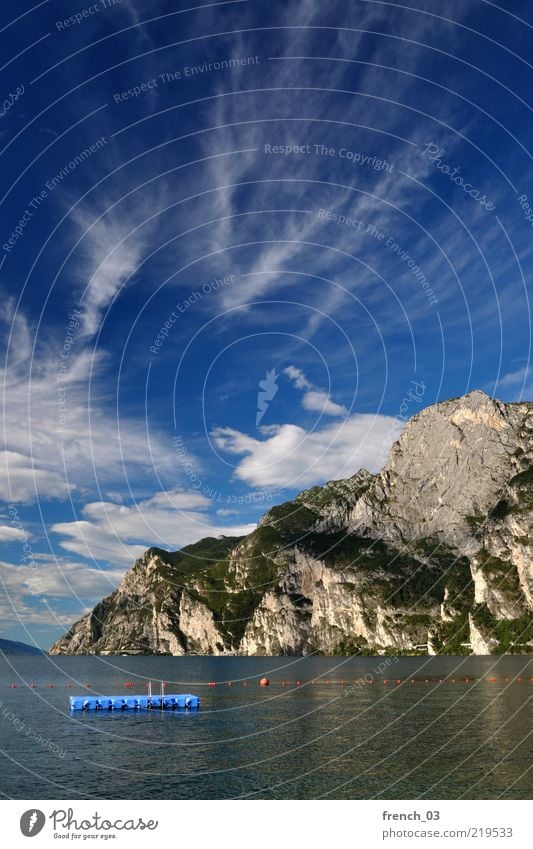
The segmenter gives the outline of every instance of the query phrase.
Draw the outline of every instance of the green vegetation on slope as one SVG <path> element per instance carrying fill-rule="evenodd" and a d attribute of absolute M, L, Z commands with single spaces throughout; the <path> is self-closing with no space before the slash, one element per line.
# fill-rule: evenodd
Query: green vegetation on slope
<path fill-rule="evenodd" d="M 511 620 L 507 619 L 496 619 L 485 604 L 474 605 L 472 612 L 472 617 L 476 626 L 485 638 L 493 638 L 497 642 L 491 650 L 492 654 L 498 655 L 503 653 L 514 654 L 521 654 L 530 652 L 533 641 L 533 621 L 530 615 L 525 615 Z"/>

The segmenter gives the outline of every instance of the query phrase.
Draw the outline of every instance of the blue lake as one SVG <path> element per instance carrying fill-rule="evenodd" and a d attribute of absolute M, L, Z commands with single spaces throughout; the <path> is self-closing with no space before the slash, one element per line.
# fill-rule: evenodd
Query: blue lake
<path fill-rule="evenodd" d="M 107 798 L 111 799 L 224 798 L 307 799 L 311 798 L 364 799 L 531 798 L 533 787 L 530 735 L 533 686 L 533 660 L 527 657 L 389 658 L 387 669 L 378 668 L 387 658 L 31 657 L 12 657 L 0 659 L 0 744 L 3 754 L 0 788 L 3 797 L 37 799 Z M 91 692 L 112 695 L 144 693 L 149 679 L 157 692 L 161 678 L 167 682 L 167 692 L 200 694 L 203 703 L 199 712 L 171 712 L 70 714 L 69 696 Z M 259 687 L 261 676 L 269 677 L 270 687 Z"/>

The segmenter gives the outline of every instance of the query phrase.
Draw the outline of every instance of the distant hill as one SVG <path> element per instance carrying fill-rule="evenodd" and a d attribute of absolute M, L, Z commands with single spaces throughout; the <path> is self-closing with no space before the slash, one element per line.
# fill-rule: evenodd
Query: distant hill
<path fill-rule="evenodd" d="M 20 642 L 3 639 L 0 639 L 0 652 L 9 655 L 41 655 L 45 653 L 36 647 Z"/>

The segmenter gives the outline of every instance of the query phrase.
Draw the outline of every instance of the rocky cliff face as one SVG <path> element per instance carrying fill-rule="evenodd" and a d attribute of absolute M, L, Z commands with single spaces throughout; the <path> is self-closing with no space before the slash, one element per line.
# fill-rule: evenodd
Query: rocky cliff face
<path fill-rule="evenodd" d="M 174 554 L 151 548 L 137 561 L 118 589 L 70 629 L 51 649 L 51 653 L 124 652 L 186 654 L 273 654 L 417 652 L 442 653 L 530 652 L 533 645 L 533 561 L 532 538 L 533 506 L 533 404 L 503 404 L 477 392 L 424 409 L 408 423 L 382 472 L 374 477 L 364 470 L 347 480 L 334 482 L 303 492 L 295 500 L 271 509 L 247 538 L 205 539 Z"/>

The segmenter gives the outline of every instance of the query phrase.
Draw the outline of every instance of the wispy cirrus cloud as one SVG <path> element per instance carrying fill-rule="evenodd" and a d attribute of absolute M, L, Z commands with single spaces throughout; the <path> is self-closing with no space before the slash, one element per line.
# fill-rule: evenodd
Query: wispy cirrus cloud
<path fill-rule="evenodd" d="M 113 590 L 121 578 L 122 572 L 118 569 L 105 569 L 96 568 L 80 561 L 74 561 L 64 557 L 55 558 L 43 555 L 33 559 L 34 563 L 30 565 L 20 564 L 16 565 L 0 561 L 0 575 L 6 592 L 11 600 L 25 603 L 29 601 L 37 602 L 43 599 L 71 599 L 75 602 L 80 600 L 89 601 L 106 595 Z"/>
<path fill-rule="evenodd" d="M 401 73 L 394 73 L 398 62 L 398 36 L 417 41 L 431 40 L 434 27 L 430 17 L 395 8 L 395 40 L 385 36 L 390 9 L 374 3 L 359 4 L 355 20 L 343 14 L 344 28 L 323 27 L 328 18 L 322 5 L 312 0 L 302 0 L 279 11 L 275 48 L 261 58 L 261 92 L 255 91 L 255 68 L 240 67 L 232 81 L 219 80 L 209 110 L 211 131 L 198 137 L 205 155 L 240 150 L 249 152 L 210 158 L 205 165 L 205 185 L 209 187 L 209 207 L 213 221 L 205 238 L 207 251 L 228 253 L 243 269 L 245 276 L 221 294 L 224 308 L 231 309 L 271 295 L 276 298 L 280 290 L 290 297 L 297 281 L 286 274 L 289 269 L 312 268 L 313 274 L 333 278 L 350 266 L 350 256 L 356 254 L 347 288 L 361 292 L 361 275 L 366 261 L 372 267 L 377 242 L 358 243 L 352 228 L 326 226 L 317 213 L 322 207 L 376 224 L 389 219 L 393 210 L 405 211 L 421 189 L 401 175 L 402 170 L 417 178 L 430 172 L 430 165 L 409 142 L 413 142 L 413 114 L 409 102 L 420 60 L 419 50 L 402 52 Z M 391 141 L 394 145 L 394 171 L 374 171 L 371 184 L 364 168 L 354 167 L 350 175 L 338 150 L 353 147 L 371 160 Z M 236 55 L 246 56 L 254 42 L 248 32 L 236 31 L 228 39 L 228 49 Z M 331 124 L 330 98 L 335 91 L 343 98 L 342 114 Z M 326 159 L 314 149 L 319 140 L 326 149 L 334 137 L 336 153 Z M 309 335 L 317 331 L 325 317 L 317 314 L 308 323 Z M 237 10 L 240 27 L 253 12 L 244 7 Z M 234 247 L 252 243 L 253 247 L 243 260 Z M 390 103 L 390 121 L 383 122 L 383 101 Z M 364 42 L 365 61 L 351 62 Z M 383 38 L 367 39 L 366 30 L 383 31 Z M 266 155 L 265 146 L 283 148 L 278 154 Z M 340 293 L 331 290 L 327 301 L 342 300 Z M 283 154 L 285 147 L 301 148 L 303 153 Z M 337 6 L 345 14 L 345 3 Z"/>
<path fill-rule="evenodd" d="M 153 477 L 153 467 L 171 466 L 175 459 L 169 446 L 157 433 L 147 435 L 145 422 L 130 415 L 117 420 L 108 404 L 107 391 L 97 387 L 106 369 L 105 352 L 91 353 L 81 341 L 72 345 L 68 359 L 68 369 L 59 375 L 63 337 L 58 344 L 51 335 L 38 340 L 33 339 L 35 328 L 20 311 L 16 315 L 12 304 L 3 313 L 4 320 L 0 328 L 5 346 L 11 329 L 11 338 L 6 357 L 0 372 L 0 383 L 2 387 L 3 445 L 0 454 L 0 498 L 9 501 L 31 502 L 36 499 L 67 499 L 70 493 L 80 496 L 100 486 L 119 485 L 127 491 L 129 478 Z M 92 379 L 92 395 L 88 390 Z"/>
<path fill-rule="evenodd" d="M 508 401 L 515 401 L 530 400 L 533 396 L 533 368 L 527 365 L 513 371 L 506 373 L 498 379 L 495 388 L 493 384 L 486 386 L 487 390 L 491 392 L 497 397 L 501 396 Z"/>
<path fill-rule="evenodd" d="M 516 387 L 521 385 L 525 385 L 533 373 L 533 369 L 529 366 L 525 366 L 512 372 L 509 372 L 502 376 L 498 381 L 498 386 L 503 388 L 512 387 Z"/>
<path fill-rule="evenodd" d="M 73 260 L 79 288 L 79 301 L 83 308 L 82 331 L 84 337 L 92 337 L 98 332 L 103 312 L 130 284 L 149 248 L 153 251 L 157 245 L 157 226 L 153 217 L 163 203 L 162 193 L 153 191 L 135 191 L 132 182 L 118 176 L 114 195 L 99 197 L 98 204 L 85 202 L 82 206 L 73 206 L 69 215 L 69 228 L 79 242 Z"/>

